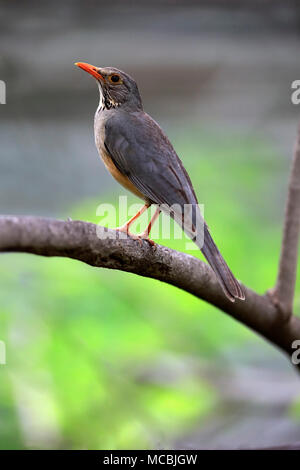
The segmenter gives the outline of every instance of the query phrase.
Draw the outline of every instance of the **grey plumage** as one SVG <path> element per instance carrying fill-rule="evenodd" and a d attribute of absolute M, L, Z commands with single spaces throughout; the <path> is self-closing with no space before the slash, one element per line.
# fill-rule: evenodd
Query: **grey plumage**
<path fill-rule="evenodd" d="M 180 224 L 189 237 L 197 244 L 215 273 L 227 297 L 233 302 L 235 298 L 244 299 L 242 288 L 231 272 L 215 244 L 201 215 L 196 195 L 188 175 L 168 138 L 157 123 L 143 111 L 141 98 L 135 81 L 128 75 L 114 68 L 97 68 L 101 77 L 98 81 L 100 92 L 100 104 L 95 116 L 95 139 L 99 153 L 107 159 L 107 154 L 119 172 L 129 180 L 141 194 L 148 204 L 157 204 Z M 114 83 L 111 78 L 114 74 L 120 77 L 119 83 Z M 183 210 L 185 205 L 190 205 L 190 212 L 186 214 Z"/>

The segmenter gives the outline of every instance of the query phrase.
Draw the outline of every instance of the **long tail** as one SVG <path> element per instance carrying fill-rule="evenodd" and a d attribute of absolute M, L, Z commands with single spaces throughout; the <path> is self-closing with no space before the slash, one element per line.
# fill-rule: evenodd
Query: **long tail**
<path fill-rule="evenodd" d="M 236 298 L 241 300 L 245 300 L 245 296 L 241 286 L 230 270 L 218 249 L 211 236 L 197 204 L 193 204 L 185 207 L 184 211 L 184 215 L 180 206 L 174 206 L 161 205 L 161 210 L 167 213 L 182 227 L 185 232 L 196 244 L 202 252 L 216 275 L 218 280 L 221 285 L 226 296 L 230 301 L 234 302 Z"/>
<path fill-rule="evenodd" d="M 209 232 L 208 228 L 206 224 L 204 224 L 204 244 L 200 248 L 203 254 L 207 260 L 211 267 L 215 273 L 223 289 L 225 294 L 230 301 L 234 302 L 236 298 L 239 299 L 244 300 L 245 296 L 243 291 L 239 283 L 232 273 L 229 268 L 218 249 L 211 236 Z"/>

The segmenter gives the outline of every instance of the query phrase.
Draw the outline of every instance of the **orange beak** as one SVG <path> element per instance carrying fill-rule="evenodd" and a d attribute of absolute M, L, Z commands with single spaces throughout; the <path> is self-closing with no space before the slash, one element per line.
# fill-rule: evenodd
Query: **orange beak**
<path fill-rule="evenodd" d="M 97 79 L 105 80 L 104 79 L 104 77 L 98 72 L 98 68 L 90 64 L 81 62 L 76 62 L 75 65 L 87 72 Z"/>

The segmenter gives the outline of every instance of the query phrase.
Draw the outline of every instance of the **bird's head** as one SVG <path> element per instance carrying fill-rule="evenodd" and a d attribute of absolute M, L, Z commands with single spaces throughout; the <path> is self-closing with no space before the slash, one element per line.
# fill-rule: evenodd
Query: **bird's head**
<path fill-rule="evenodd" d="M 87 63 L 78 62 L 74 64 L 87 72 L 95 78 L 99 87 L 101 104 L 104 108 L 108 109 L 120 107 L 125 107 L 128 109 L 142 109 L 142 103 L 139 91 L 135 80 L 127 74 L 113 67 L 99 67 L 91 65 Z"/>

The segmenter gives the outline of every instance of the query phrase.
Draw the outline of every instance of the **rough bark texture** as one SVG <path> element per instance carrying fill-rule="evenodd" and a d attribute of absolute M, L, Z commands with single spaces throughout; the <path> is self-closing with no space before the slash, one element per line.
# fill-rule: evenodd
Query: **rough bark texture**
<path fill-rule="evenodd" d="M 116 239 L 116 231 L 81 221 L 63 221 L 34 217 L 20 217 L 6 216 L 0 217 L 0 252 L 25 252 L 45 256 L 58 256 L 76 259 L 96 267 L 123 270 L 162 281 L 182 289 L 210 303 L 261 335 L 281 349 L 291 357 L 294 350 L 292 345 L 295 340 L 300 340 L 300 319 L 292 314 L 292 308 L 295 288 L 300 227 L 300 126 L 299 128 L 290 178 L 285 216 L 283 238 L 276 287 L 264 295 L 259 295 L 244 285 L 246 300 L 233 303 L 227 300 L 210 267 L 195 257 L 160 246 L 151 247 L 147 241 L 140 242 L 130 239 Z M 300 364 L 296 365 L 300 371 Z"/>
<path fill-rule="evenodd" d="M 25 217 L 3 216 L 0 220 L 0 252 L 25 252 L 45 256 L 60 256 L 79 260 L 93 266 L 121 270 L 156 279 L 178 287 L 212 304 L 261 335 L 290 355 L 294 351 L 291 346 L 293 341 L 300 338 L 300 319 L 294 316 L 290 317 L 288 321 L 283 319 L 281 310 L 276 307 L 270 294 L 260 295 L 245 287 L 246 300 L 233 303 L 227 300 L 215 277 L 214 273 L 208 265 L 195 257 L 157 245 L 153 247 L 149 245 L 147 241 L 140 242 L 130 239 L 116 239 L 116 232 L 93 224 L 80 221 L 62 221 L 36 217 Z"/>

